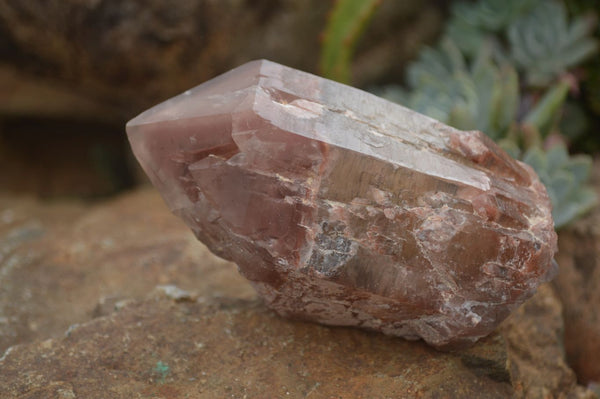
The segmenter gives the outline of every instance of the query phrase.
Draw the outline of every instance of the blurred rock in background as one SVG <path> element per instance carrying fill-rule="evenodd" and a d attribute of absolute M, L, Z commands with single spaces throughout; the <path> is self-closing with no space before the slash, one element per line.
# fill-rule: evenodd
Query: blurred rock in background
<path fill-rule="evenodd" d="M 42 197 L 69 196 L 94 197 L 113 194 L 136 181 L 135 163 L 129 161 L 123 128 L 125 122 L 149 106 L 196 85 L 251 59 L 264 58 L 317 74 L 320 38 L 332 2 L 317 0 L 177 0 L 172 2 L 132 0 L 89 0 L 85 1 L 3 0 L 0 5 L 0 167 L 4 172 L 0 180 L 0 190 L 34 193 Z M 420 44 L 434 39 L 440 28 L 442 13 L 434 2 L 410 1 L 384 2 L 376 14 L 371 28 L 362 40 L 355 65 L 356 85 L 364 85 L 401 76 L 400 65 L 413 56 Z"/>

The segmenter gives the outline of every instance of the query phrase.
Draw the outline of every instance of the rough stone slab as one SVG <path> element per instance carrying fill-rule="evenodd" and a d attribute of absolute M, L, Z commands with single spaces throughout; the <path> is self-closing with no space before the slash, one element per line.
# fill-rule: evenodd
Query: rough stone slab
<path fill-rule="evenodd" d="M 0 352 L 12 345 L 36 339 L 53 337 L 62 334 L 71 324 L 84 322 L 93 317 L 111 312 L 114 305 L 123 300 L 143 297 L 157 285 L 175 284 L 184 289 L 209 297 L 217 295 L 250 299 L 256 295 L 237 273 L 235 265 L 214 257 L 207 249 L 199 245 L 190 232 L 170 215 L 163 202 L 153 190 L 141 190 L 95 206 L 72 203 L 48 204 L 21 197 L 0 197 L 0 310 Z"/>
<path fill-rule="evenodd" d="M 561 363 L 557 366 L 551 362 L 561 359 L 557 342 L 531 336 L 532 331 L 519 325 L 526 319 L 534 319 L 527 326 L 547 322 L 548 316 L 557 320 L 556 299 L 547 286 L 522 308 L 521 314 L 505 325 L 503 331 L 514 346 L 513 336 L 518 337 L 520 348 L 531 346 L 526 350 L 536 361 L 509 353 L 510 377 L 507 365 L 504 338 L 496 333 L 466 351 L 444 353 L 434 350 L 424 344 L 346 328 L 334 328 L 281 319 L 256 301 L 220 299 L 216 301 L 178 301 L 155 297 L 142 302 L 130 303 L 111 315 L 71 328 L 64 337 L 11 348 L 0 361 L 0 398 L 66 397 L 89 398 L 129 398 L 138 395 L 181 398 L 188 396 L 200 398 L 236 397 L 345 398 L 369 397 L 378 398 L 509 398 L 594 398 L 590 392 L 576 386 L 573 373 Z M 559 337 L 559 323 L 549 330 L 552 337 Z"/>
<path fill-rule="evenodd" d="M 569 367 L 565 358 L 563 335 L 565 326 L 562 316 L 562 305 L 553 288 L 550 284 L 545 284 L 539 287 L 538 293 L 512 314 L 501 326 L 500 330 L 507 344 L 508 364 L 512 383 L 515 390 L 515 397 L 524 399 L 533 398 L 593 398 L 597 397 L 590 391 L 577 385 L 577 376 Z"/>
<path fill-rule="evenodd" d="M 490 376 L 470 357 L 466 364 L 459 355 L 439 353 L 425 345 L 350 329 L 332 328 L 281 319 L 255 301 L 221 301 L 214 303 L 188 302 L 176 303 L 163 299 L 130 304 L 109 317 L 101 318 L 69 330 L 66 337 L 11 348 L 1 361 L 0 398 L 49 397 L 66 393 L 79 398 L 130 398 L 140 394 L 145 396 L 215 398 L 233 397 L 348 398 L 366 397 L 379 398 L 454 398 L 459 397 L 508 398 L 512 390 L 506 372 Z M 503 351 L 502 340 L 497 337 L 481 344 L 496 353 Z M 502 369 L 503 365 L 492 358 L 486 368 Z"/>
<path fill-rule="evenodd" d="M 3 345 L 18 343 L 0 359 L 0 398 L 132 398 L 139 394 L 167 398 L 201 397 L 268 397 L 313 398 L 395 397 L 450 398 L 460 397 L 493 398 L 512 397 L 515 385 L 518 393 L 549 392 L 550 397 L 591 398 L 590 393 L 575 385 L 572 372 L 563 364 L 560 307 L 552 291 L 545 288 L 506 322 L 506 327 L 469 349 L 450 353 L 437 352 L 423 344 L 345 328 L 332 328 L 281 319 L 255 300 L 251 286 L 237 273 L 235 266 L 211 256 L 169 212 L 153 190 L 143 190 L 89 208 L 78 204 L 45 204 L 21 198 L 0 198 L 2 258 L 0 268 L 3 274 L 0 309 L 12 311 L 9 320 L 19 320 L 18 337 L 6 336 L 5 324 L 0 332 Z M 146 302 L 133 299 L 145 296 L 156 285 L 175 284 L 193 294 L 188 295 L 171 287 L 158 289 Z M 20 297 L 18 292 L 37 292 L 33 297 Z M 43 328 L 27 330 L 32 322 Z M 15 246 L 6 237 L 19 237 Z M 180 254 L 167 256 L 175 248 Z M 25 254 L 34 254 L 32 263 Z M 547 387 L 536 391 L 527 387 Z"/>
<path fill-rule="evenodd" d="M 559 252 L 556 256 L 560 266 L 560 272 L 557 278 L 553 283 L 557 293 L 563 303 L 565 323 L 565 348 L 568 360 L 583 384 L 594 383 L 600 394 L 600 207 L 597 206 L 592 212 L 561 233 L 559 243 Z M 600 162 L 595 162 L 593 167 L 592 178 L 596 191 L 600 196 Z"/>
<path fill-rule="evenodd" d="M 73 320 L 60 322 L 64 315 L 68 315 L 71 304 L 66 304 L 62 311 L 52 307 L 52 294 L 63 296 L 64 292 L 60 290 L 61 282 L 70 279 L 61 272 L 49 277 L 44 268 L 49 262 L 54 252 L 53 247 L 55 238 L 69 233 L 72 223 L 85 213 L 86 207 L 82 204 L 75 202 L 65 202 L 50 204 L 43 204 L 36 200 L 27 197 L 2 195 L 0 199 L 0 353 L 13 344 L 26 342 L 39 337 L 44 337 L 56 325 L 55 333 L 61 333 Z M 57 310 L 50 314 L 47 310 Z"/>

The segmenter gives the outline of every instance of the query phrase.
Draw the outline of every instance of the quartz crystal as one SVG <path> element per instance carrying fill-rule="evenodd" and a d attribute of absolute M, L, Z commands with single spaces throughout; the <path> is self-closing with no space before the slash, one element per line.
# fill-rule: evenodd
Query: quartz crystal
<path fill-rule="evenodd" d="M 557 269 L 552 259 L 557 247 L 549 200 L 544 187 L 530 167 L 511 158 L 479 131 L 459 131 L 435 120 L 365 92 L 265 60 L 252 61 L 147 110 L 127 124 L 128 137 L 136 157 L 169 206 L 216 255 L 234 262 L 270 308 L 282 315 L 331 325 L 360 327 L 410 339 L 420 338 L 437 347 L 472 342 L 489 333 L 516 307 L 532 295 L 539 284 L 552 278 Z"/>

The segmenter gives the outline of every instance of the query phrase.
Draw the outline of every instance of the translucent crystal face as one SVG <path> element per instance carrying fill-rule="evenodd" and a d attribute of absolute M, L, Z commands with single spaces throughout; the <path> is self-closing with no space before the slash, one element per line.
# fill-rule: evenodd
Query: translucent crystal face
<path fill-rule="evenodd" d="M 489 333 L 511 310 L 531 295 L 539 283 L 550 278 L 556 242 L 547 194 L 532 170 L 508 156 L 480 132 L 462 132 L 400 106 L 347 86 L 264 60 L 250 62 L 148 110 L 127 124 L 127 132 L 135 155 L 174 213 L 181 217 L 213 252 L 238 264 L 241 273 L 249 279 L 268 305 L 281 314 L 337 325 L 354 325 L 410 338 L 422 338 L 436 346 L 474 340 Z"/>

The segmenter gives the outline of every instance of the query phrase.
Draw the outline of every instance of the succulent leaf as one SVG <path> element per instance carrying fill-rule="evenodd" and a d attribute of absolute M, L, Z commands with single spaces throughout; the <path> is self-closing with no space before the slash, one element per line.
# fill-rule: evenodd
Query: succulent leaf
<path fill-rule="evenodd" d="M 591 169 L 591 157 L 581 155 L 570 157 L 564 145 L 556 145 L 546 152 L 538 147 L 534 147 L 528 150 L 523 157 L 523 161 L 531 166 L 536 172 L 546 187 L 553 206 L 553 216 L 556 228 L 562 227 L 589 210 L 596 204 L 597 200 L 595 193 L 591 188 L 585 185 Z"/>
<path fill-rule="evenodd" d="M 491 35 L 484 31 L 478 27 L 469 24 L 461 20 L 453 19 L 449 23 L 446 29 L 446 35 L 454 42 L 455 42 L 462 52 L 469 56 L 474 56 L 484 44 L 486 41 L 491 40 Z"/>
<path fill-rule="evenodd" d="M 565 102 L 569 89 L 569 85 L 567 81 L 562 81 L 550 88 L 542 98 L 524 119 L 523 123 L 534 127 L 543 133 L 548 133 L 549 124 L 553 121 L 554 117 Z"/>
<path fill-rule="evenodd" d="M 410 65 L 407 72 L 408 84 L 413 90 L 401 100 L 404 105 L 458 128 L 466 130 L 477 129 L 483 131 L 495 140 L 503 137 L 515 119 L 519 100 L 518 89 L 518 74 L 509 64 L 499 68 L 491 61 L 491 47 L 483 46 L 472 63 L 467 61 L 456 44 L 450 38 L 445 38 L 437 48 L 428 48 L 421 53 L 419 59 Z"/>
<path fill-rule="evenodd" d="M 570 196 L 568 200 L 560 203 L 553 210 L 553 216 L 556 228 L 563 227 L 581 216 L 592 208 L 597 203 L 597 198 L 593 190 L 588 187 L 582 187 L 579 192 Z"/>
<path fill-rule="evenodd" d="M 527 11 L 540 2 L 540 0 L 482 0 L 474 3 L 463 2 L 455 3 L 452 8 L 452 13 L 455 19 L 472 26 L 482 28 L 495 32 L 503 29 L 512 21 L 520 15 Z"/>
<path fill-rule="evenodd" d="M 595 52 L 598 44 L 588 36 L 593 26 L 586 17 L 581 17 L 569 23 L 566 9 L 560 1 L 542 1 L 530 12 L 518 19 L 508 27 L 507 32 L 513 60 L 525 73 L 528 84 L 535 86 L 543 86 L 554 80 L 572 66 L 578 63 Z"/>
<path fill-rule="evenodd" d="M 581 155 L 571 157 L 570 162 L 565 167 L 574 177 L 577 184 L 583 183 L 587 181 L 590 175 L 592 164 L 590 157 Z"/>
<path fill-rule="evenodd" d="M 564 166 L 568 165 L 569 159 L 569 155 L 565 146 L 558 145 L 553 147 L 549 150 L 546 153 L 547 162 L 546 166 L 547 170 L 550 174 L 558 174 Z"/>
<path fill-rule="evenodd" d="M 481 130 L 495 140 L 513 157 L 520 158 L 534 168 L 547 188 L 554 207 L 553 213 L 556 227 L 561 227 L 578 217 L 593 206 L 596 201 L 595 193 L 587 185 L 592 160 L 587 156 L 570 156 L 560 137 L 559 128 L 574 138 L 585 126 L 585 120 L 577 110 L 570 112 L 566 100 L 576 75 L 563 76 L 569 69 L 597 50 L 597 44 L 590 36 L 592 18 L 581 17 L 570 20 L 562 3 L 554 0 L 481 0 L 476 2 L 454 2 L 451 17 L 439 46 L 422 50 L 418 59 L 407 67 L 407 90 L 392 89 L 382 93 L 386 97 L 455 127 L 465 130 Z M 541 148 L 556 139 L 560 142 L 546 152 Z"/>

